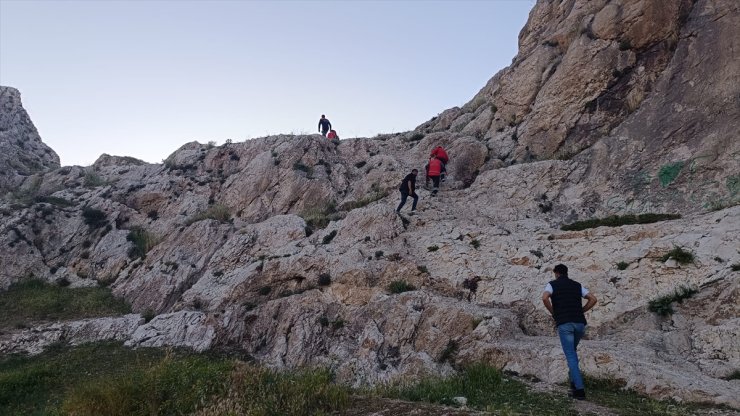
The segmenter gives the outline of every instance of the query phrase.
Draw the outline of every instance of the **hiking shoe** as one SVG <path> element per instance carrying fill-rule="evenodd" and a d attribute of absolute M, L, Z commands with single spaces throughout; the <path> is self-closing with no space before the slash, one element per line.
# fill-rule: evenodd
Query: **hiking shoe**
<path fill-rule="evenodd" d="M 570 390 L 569 394 L 572 395 L 575 390 L 576 390 L 575 385 L 573 382 L 570 382 Z"/>
<path fill-rule="evenodd" d="M 571 395 L 571 397 L 577 400 L 584 400 L 586 399 L 585 390 L 583 389 L 574 389 Z"/>

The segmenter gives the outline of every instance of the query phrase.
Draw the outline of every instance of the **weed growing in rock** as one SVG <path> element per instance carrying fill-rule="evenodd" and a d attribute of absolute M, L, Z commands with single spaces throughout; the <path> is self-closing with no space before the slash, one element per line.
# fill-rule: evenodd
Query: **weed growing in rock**
<path fill-rule="evenodd" d="M 384 252 L 382 251 L 377 251 L 374 253 L 375 259 L 379 259 L 383 257 L 384 256 Z"/>
<path fill-rule="evenodd" d="M 417 132 L 416 132 L 407 139 L 406 141 L 410 142 L 414 142 L 422 140 L 425 136 L 423 133 Z"/>
<path fill-rule="evenodd" d="M 330 233 L 323 237 L 322 242 L 323 245 L 329 244 L 334 238 L 337 234 L 337 230 L 332 230 Z"/>
<path fill-rule="evenodd" d="M 429 272 L 426 266 L 420 265 L 418 267 L 417 265 L 417 270 L 421 273 L 426 274 L 430 273 Z"/>
<path fill-rule="evenodd" d="M 616 264 L 617 269 L 621 271 L 626 270 L 630 264 L 631 263 L 623 262 L 625 261 L 621 261 Z"/>
<path fill-rule="evenodd" d="M 264 296 L 268 295 L 271 291 L 271 287 L 269 286 L 263 286 L 258 290 L 258 294 L 262 296 Z"/>
<path fill-rule="evenodd" d="M 671 163 L 662 166 L 658 172 L 658 176 L 661 186 L 666 187 L 674 181 L 680 172 L 684 165 L 684 162 L 680 161 L 678 162 Z"/>
<path fill-rule="evenodd" d="M 427 247 L 428 252 L 434 252 L 438 250 L 440 248 L 436 245 L 431 246 Z"/>
<path fill-rule="evenodd" d="M 300 215 L 306 223 L 308 228 L 307 232 L 307 236 L 313 233 L 314 230 L 325 228 L 330 223 L 330 215 L 337 212 L 336 205 L 334 202 L 330 202 L 325 205 L 304 210 Z"/>
<path fill-rule="evenodd" d="M 442 363 L 450 361 L 456 353 L 459 347 L 457 341 L 450 339 L 447 344 L 445 348 L 441 353 L 436 362 Z"/>
<path fill-rule="evenodd" d="M 219 204 L 215 204 L 210 206 L 204 211 L 197 214 L 186 221 L 186 225 L 190 225 L 196 222 L 207 219 L 212 219 L 224 223 L 231 221 L 231 213 L 229 208 L 223 205 Z"/>
<path fill-rule="evenodd" d="M 735 371 L 728 375 L 729 376 L 724 377 L 724 379 L 729 381 L 732 380 L 740 380 L 740 370 L 735 370 Z"/>
<path fill-rule="evenodd" d="M 473 248 L 478 249 L 480 247 L 480 243 L 477 239 L 473 239 L 470 243 L 470 244 Z"/>
<path fill-rule="evenodd" d="M 106 213 L 100 210 L 93 208 L 89 207 L 85 207 L 82 212 L 82 216 L 85 222 L 91 229 L 95 229 L 103 227 L 107 224 L 107 217 Z"/>
<path fill-rule="evenodd" d="M 698 292 L 697 290 L 684 286 L 680 286 L 674 293 L 660 297 L 649 302 L 648 310 L 662 316 L 667 316 L 675 312 L 672 307 L 673 302 L 681 303 L 684 300 L 689 298 Z"/>
<path fill-rule="evenodd" d="M 740 271 L 740 263 L 736 263 L 731 265 L 731 270 L 734 271 Z"/>
<path fill-rule="evenodd" d="M 156 313 L 150 308 L 148 308 L 144 311 L 143 311 L 141 315 L 144 320 L 145 324 L 151 321 L 156 315 Z"/>
<path fill-rule="evenodd" d="M 126 239 L 134 244 L 129 250 L 128 254 L 131 259 L 144 258 L 150 249 L 158 243 L 158 239 L 152 234 L 140 227 L 133 227 L 129 232 Z"/>
<path fill-rule="evenodd" d="M 377 190 L 372 192 L 364 197 L 356 201 L 352 201 L 344 204 L 340 207 L 343 210 L 349 211 L 366 206 L 381 199 L 385 198 L 388 194 L 388 190 Z"/>
<path fill-rule="evenodd" d="M 92 188 L 107 185 L 107 183 L 104 179 L 94 172 L 89 171 L 85 173 L 84 182 L 84 187 Z"/>
<path fill-rule="evenodd" d="M 568 231 L 579 231 L 602 226 L 615 227 L 626 225 L 655 223 L 661 221 L 672 220 L 681 218 L 681 216 L 677 214 L 669 214 L 647 213 L 638 215 L 610 216 L 605 218 L 580 221 L 575 222 L 571 224 L 566 224 L 561 226 L 561 230 Z"/>
<path fill-rule="evenodd" d="M 323 273 L 319 275 L 318 280 L 318 285 L 321 286 L 329 286 L 331 283 L 331 276 L 327 273 Z"/>
<path fill-rule="evenodd" d="M 403 293 L 404 292 L 416 290 L 414 286 L 402 280 L 397 280 L 390 283 L 388 287 L 388 291 L 393 294 Z"/>
<path fill-rule="evenodd" d="M 686 264 L 694 262 L 694 257 L 693 253 L 682 248 L 677 246 L 673 246 L 675 247 L 670 251 L 661 257 L 661 261 L 664 262 L 671 258 L 672 258 L 681 264 Z"/>

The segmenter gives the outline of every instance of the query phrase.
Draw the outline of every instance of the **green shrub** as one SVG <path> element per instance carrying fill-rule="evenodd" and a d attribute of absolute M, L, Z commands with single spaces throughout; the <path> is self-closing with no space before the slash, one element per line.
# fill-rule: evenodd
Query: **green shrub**
<path fill-rule="evenodd" d="M 740 370 L 735 370 L 734 372 L 724 378 L 726 380 L 740 380 Z"/>
<path fill-rule="evenodd" d="M 610 216 L 605 218 L 580 221 L 575 222 L 571 224 L 566 224 L 561 226 L 561 230 L 568 231 L 579 231 L 602 226 L 615 227 L 626 225 L 655 223 L 661 221 L 678 219 L 682 217 L 677 214 L 667 214 L 647 213 L 645 214 L 636 215 Z"/>
<path fill-rule="evenodd" d="M 329 203 L 321 206 L 306 209 L 299 215 L 303 218 L 307 225 L 307 236 L 313 233 L 314 230 L 325 228 L 329 223 L 331 214 L 336 213 L 336 205 L 333 201 Z"/>
<path fill-rule="evenodd" d="M 498 414 L 515 415 L 513 414 L 550 416 L 559 415 L 575 415 L 568 400 L 563 397 L 542 393 L 530 392 L 525 384 L 505 376 L 497 369 L 484 364 L 472 364 L 456 375 L 447 378 L 435 377 L 427 377 L 404 383 L 387 385 L 376 388 L 375 395 L 417 402 L 429 402 L 452 406 L 459 405 L 452 399 L 460 396 L 468 398 L 467 405 L 472 408 Z"/>
<path fill-rule="evenodd" d="M 674 163 L 663 165 L 658 172 L 658 176 L 660 183 L 663 187 L 667 187 L 668 185 L 674 181 L 680 172 L 684 165 L 684 162 L 679 161 Z"/>
<path fill-rule="evenodd" d="M 145 324 L 149 322 L 156 317 L 156 313 L 150 308 L 149 308 L 144 311 L 143 311 L 141 315 L 144 320 Z"/>
<path fill-rule="evenodd" d="M 626 270 L 630 264 L 631 263 L 623 262 L 625 261 L 621 261 L 616 264 L 617 269 L 621 271 Z"/>
<path fill-rule="evenodd" d="M 441 353 L 436 362 L 442 363 L 450 361 L 456 353 L 459 347 L 457 341 L 450 339 L 447 344 L 445 348 Z"/>
<path fill-rule="evenodd" d="M 133 242 L 133 246 L 129 250 L 128 254 L 131 259 L 144 258 L 150 249 L 158 243 L 158 239 L 153 235 L 144 229 L 139 227 L 134 227 L 129 230 L 129 234 L 127 236 L 127 241 Z"/>
<path fill-rule="evenodd" d="M 480 247 L 480 243 L 477 239 L 473 239 L 470 243 L 470 244 L 473 248 L 478 249 Z"/>
<path fill-rule="evenodd" d="M 269 286 L 262 286 L 258 291 L 259 295 L 264 296 L 268 295 L 271 291 L 271 287 Z"/>
<path fill-rule="evenodd" d="M 427 247 L 428 252 L 434 252 L 438 250 L 440 248 L 436 245 L 431 246 Z"/>
<path fill-rule="evenodd" d="M 417 266 L 417 269 L 420 273 L 427 274 L 429 273 L 427 267 L 422 265 L 418 265 L 420 266 Z"/>
<path fill-rule="evenodd" d="M 107 181 L 94 172 L 89 171 L 85 173 L 84 182 L 84 187 L 92 188 L 107 185 Z"/>
<path fill-rule="evenodd" d="M 337 234 L 337 230 L 332 230 L 330 233 L 323 237 L 322 242 L 323 245 L 329 244 L 334 238 Z"/>
<path fill-rule="evenodd" d="M 736 263 L 731 265 L 731 270 L 734 271 L 740 271 L 740 263 Z"/>
<path fill-rule="evenodd" d="M 318 280 L 318 285 L 321 286 L 329 286 L 331 283 L 331 276 L 327 273 L 323 273 L 319 275 Z"/>
<path fill-rule="evenodd" d="M 588 400 L 613 410 L 613 413 L 626 416 L 636 415 L 647 416 L 689 416 L 699 414 L 695 411 L 702 406 L 689 403 L 680 404 L 671 400 L 661 401 L 650 398 L 625 388 L 626 382 L 612 379 L 596 379 L 589 377 L 585 377 L 585 388 L 588 396 Z"/>
<path fill-rule="evenodd" d="M 82 212 L 82 216 L 85 222 L 91 229 L 95 229 L 104 227 L 107 223 L 107 217 L 106 213 L 100 210 L 89 207 L 85 207 Z"/>
<path fill-rule="evenodd" d="M 210 205 L 206 210 L 199 213 L 189 219 L 186 223 L 186 225 L 190 225 L 196 222 L 207 219 L 211 219 L 216 220 L 223 223 L 229 222 L 231 218 L 231 214 L 230 209 L 226 206 L 219 204 Z"/>
<path fill-rule="evenodd" d="M 380 191 L 375 191 L 356 201 L 352 201 L 344 204 L 340 207 L 340 209 L 348 211 L 355 209 L 361 208 L 379 200 L 385 198 L 388 194 L 388 190 L 384 190 Z"/>
<path fill-rule="evenodd" d="M 683 264 L 694 263 L 694 257 L 693 253 L 682 248 L 677 246 L 673 246 L 675 247 L 670 251 L 661 257 L 661 261 L 665 262 L 666 261 L 671 258 L 675 259 L 679 263 Z"/>
<path fill-rule="evenodd" d="M 384 256 L 384 252 L 382 251 L 376 251 L 374 254 L 375 258 L 378 259 L 379 259 Z"/>
<path fill-rule="evenodd" d="M 675 302 L 681 303 L 685 299 L 689 298 L 698 292 L 694 289 L 682 285 L 671 294 L 660 297 L 650 301 L 648 308 L 650 311 L 662 316 L 666 316 L 672 314 L 674 311 L 671 305 Z"/>
<path fill-rule="evenodd" d="M 312 172 L 312 168 L 300 162 L 295 162 L 293 165 L 293 169 L 297 171 L 301 171 L 306 173 L 308 175 L 306 176 L 311 176 Z"/>
<path fill-rule="evenodd" d="M 113 315 L 121 315 L 130 312 L 130 307 L 122 299 L 114 298 L 109 288 L 98 287 L 78 288 L 71 288 L 56 284 L 50 284 L 41 280 L 29 279 L 12 284 L 7 290 L 0 292 L 0 323 L 0 328 L 12 328 L 20 324 L 26 325 L 37 321 L 53 321 Z"/>
<path fill-rule="evenodd" d="M 397 280 L 390 283 L 388 287 L 389 292 L 393 294 L 403 293 L 404 292 L 416 290 L 414 286 L 407 283 L 407 282 L 401 280 Z"/>

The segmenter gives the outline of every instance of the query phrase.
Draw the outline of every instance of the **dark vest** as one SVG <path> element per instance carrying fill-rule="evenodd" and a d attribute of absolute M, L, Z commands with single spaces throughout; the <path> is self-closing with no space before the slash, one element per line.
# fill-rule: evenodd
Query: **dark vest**
<path fill-rule="evenodd" d="M 553 289 L 551 297 L 555 320 L 558 326 L 565 323 L 578 323 L 587 324 L 583 311 L 581 290 L 581 284 L 568 278 L 559 278 L 550 282 Z"/>

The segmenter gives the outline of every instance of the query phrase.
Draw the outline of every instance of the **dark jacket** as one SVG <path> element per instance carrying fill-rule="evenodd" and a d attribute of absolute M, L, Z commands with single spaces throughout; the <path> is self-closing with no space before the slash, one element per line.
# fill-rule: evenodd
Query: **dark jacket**
<path fill-rule="evenodd" d="M 318 123 L 319 128 L 323 131 L 328 131 L 331 129 L 331 125 L 330 121 L 326 118 L 324 118 L 319 120 L 319 125 Z"/>
<path fill-rule="evenodd" d="M 553 290 L 551 298 L 553 309 L 553 316 L 558 326 L 565 323 L 581 323 L 585 325 L 587 323 L 583 312 L 582 297 L 582 288 L 581 284 L 567 277 L 562 277 L 549 282 Z"/>
<path fill-rule="evenodd" d="M 411 190 L 410 194 L 414 195 L 415 191 L 416 176 L 411 173 L 409 173 L 402 181 L 399 187 L 399 191 L 403 193 L 409 193 L 409 182 L 411 185 Z"/>

